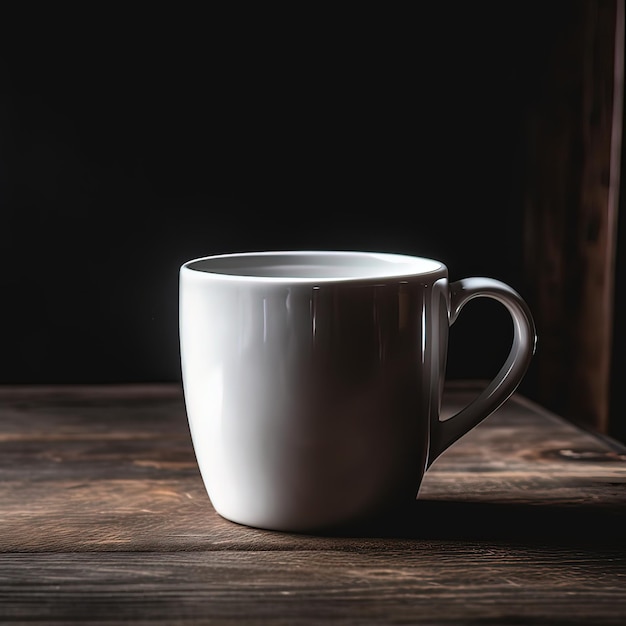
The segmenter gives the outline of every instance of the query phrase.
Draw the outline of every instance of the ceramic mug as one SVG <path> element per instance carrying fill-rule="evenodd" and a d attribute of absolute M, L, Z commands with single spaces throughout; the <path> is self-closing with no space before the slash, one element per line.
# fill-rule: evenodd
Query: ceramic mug
<path fill-rule="evenodd" d="M 197 462 L 214 510 L 228 520 L 255 527 L 286 531 L 312 532 L 366 520 L 416 499 L 425 471 L 442 452 L 504 403 L 519 386 L 534 352 L 536 334 L 531 312 L 521 296 L 507 284 L 480 276 L 449 282 L 447 266 L 436 260 L 397 254 L 341 251 L 276 251 L 218 255 L 191 260 L 180 267 L 180 338 L 182 377 L 186 409 Z M 496 377 L 474 401 L 446 421 L 440 419 L 449 329 L 466 303 L 476 297 L 492 298 L 505 306 L 513 320 L 513 340 L 509 355 Z"/>

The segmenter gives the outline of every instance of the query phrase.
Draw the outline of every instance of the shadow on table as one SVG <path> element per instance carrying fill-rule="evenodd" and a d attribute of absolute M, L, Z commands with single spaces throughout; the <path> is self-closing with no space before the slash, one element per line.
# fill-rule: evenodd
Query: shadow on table
<path fill-rule="evenodd" d="M 569 506 L 542 504 L 496 503 L 451 501 L 417 500 L 411 507 L 388 516 L 354 526 L 334 530 L 327 535 L 419 539 L 472 540 L 494 540 L 536 542 L 552 542 L 601 545 L 623 545 L 626 553 L 626 503 L 621 507 L 578 505 Z"/>

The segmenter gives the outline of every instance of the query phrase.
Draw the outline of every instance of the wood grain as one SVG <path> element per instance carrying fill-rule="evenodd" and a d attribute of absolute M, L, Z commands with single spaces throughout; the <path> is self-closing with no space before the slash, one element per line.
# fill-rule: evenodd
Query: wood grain
<path fill-rule="evenodd" d="M 0 623 L 163 624 L 385 624 L 408 623 L 453 624 L 623 624 L 626 613 L 626 448 L 581 430 L 518 395 L 438 459 L 428 473 L 418 500 L 403 516 L 318 536 L 263 531 L 233 524 L 215 514 L 198 473 L 179 385 L 105 387 L 0 388 Z M 478 393 L 478 387 L 456 386 L 446 392 L 445 413 L 452 413 Z"/>
<path fill-rule="evenodd" d="M 524 241 L 527 290 L 525 294 L 536 318 L 539 340 L 535 364 L 537 391 L 534 395 L 541 403 L 574 421 L 586 424 L 606 434 L 611 428 L 610 419 L 622 419 L 622 414 L 611 413 L 611 366 L 613 339 L 617 212 L 622 138 L 623 44 L 623 0 L 576 0 L 562 5 L 562 16 L 546 50 L 541 79 L 529 113 L 525 200 L 525 228 Z"/>
<path fill-rule="evenodd" d="M 146 623 L 213 623 L 337 624 L 493 623 L 610 624 L 626 607 L 623 583 L 617 578 L 626 576 L 626 561 L 612 562 L 610 571 L 601 563 L 602 554 L 577 553 L 573 562 L 557 550 L 485 546 L 480 543 L 433 542 L 410 548 L 388 548 L 374 552 L 343 549 L 283 552 L 224 551 L 217 553 L 168 553 L 100 554 L 96 562 L 87 554 L 31 555 L 1 559 L 0 594 L 3 622 L 35 620 L 83 621 L 88 613 L 92 621 L 116 623 L 141 619 Z M 594 620 L 589 622 L 591 602 Z"/>

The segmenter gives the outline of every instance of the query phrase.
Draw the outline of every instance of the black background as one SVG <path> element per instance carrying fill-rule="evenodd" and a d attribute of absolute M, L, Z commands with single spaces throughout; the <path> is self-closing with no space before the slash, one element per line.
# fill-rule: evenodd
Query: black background
<path fill-rule="evenodd" d="M 505 280 L 523 294 L 522 255 L 525 125 L 541 82 L 542 57 L 558 24 L 559 4 L 482 2 L 348 10 L 312 7 L 298 11 L 239 8 L 231 14 L 171 10 L 76 12 L 41 14 L 3 20 L 0 180 L 2 208 L 0 238 L 0 383 L 62 383 L 172 381 L 180 379 L 177 320 L 178 268 L 187 259 L 219 252 L 289 248 L 397 251 L 438 258 L 448 265 L 451 279 L 481 274 Z M 450 377 L 492 376 L 507 350 L 508 316 L 494 303 L 471 303 L 452 330 Z"/>

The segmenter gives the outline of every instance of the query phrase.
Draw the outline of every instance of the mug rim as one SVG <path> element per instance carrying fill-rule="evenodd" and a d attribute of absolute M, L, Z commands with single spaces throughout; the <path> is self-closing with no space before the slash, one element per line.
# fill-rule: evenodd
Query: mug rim
<path fill-rule="evenodd" d="M 444 263 L 435 259 L 401 253 L 353 250 L 310 250 L 267 250 L 221 253 L 190 259 L 181 265 L 180 272 L 218 280 L 291 283 L 341 282 L 379 279 L 393 279 L 420 276 L 428 276 L 447 271 Z M 317 262 L 317 269 L 322 271 L 312 272 L 312 262 Z M 250 263 L 253 258 L 257 263 Z M 367 263 L 359 264 L 359 260 Z"/>

